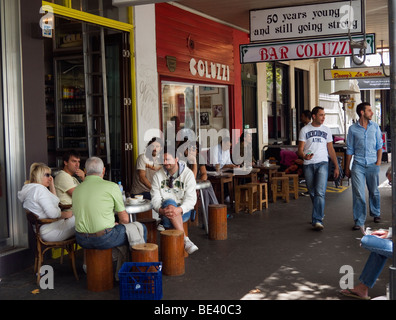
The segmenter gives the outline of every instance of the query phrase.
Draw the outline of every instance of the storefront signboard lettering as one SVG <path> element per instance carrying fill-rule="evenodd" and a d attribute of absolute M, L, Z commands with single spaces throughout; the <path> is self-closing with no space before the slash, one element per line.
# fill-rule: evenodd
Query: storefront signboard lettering
<path fill-rule="evenodd" d="M 250 42 L 269 42 L 312 38 L 331 37 L 348 35 L 348 31 L 352 34 L 362 34 L 365 32 L 364 9 L 364 0 L 354 0 L 350 1 L 340 1 L 325 3 L 277 8 L 250 10 Z"/>
<path fill-rule="evenodd" d="M 227 82 L 231 81 L 230 80 L 230 67 L 227 65 L 209 61 L 203 60 L 197 60 L 191 57 L 189 67 L 190 65 L 190 71 L 193 76 L 209 79 L 219 80 Z"/>
<path fill-rule="evenodd" d="M 346 56 L 352 55 L 351 54 L 350 42 L 348 37 L 338 37 L 340 38 L 314 40 L 301 42 L 301 41 L 286 42 L 273 44 L 248 44 L 240 45 L 240 59 L 241 63 L 251 63 L 275 61 L 290 60 L 297 60 L 319 58 L 324 58 Z M 367 45 L 366 54 L 375 54 L 375 39 L 374 34 L 367 34 L 366 39 Z M 356 41 L 362 41 L 364 36 L 355 36 L 351 38 Z M 358 50 L 356 50 L 356 54 L 358 54 Z"/>
<path fill-rule="evenodd" d="M 324 80 L 343 80 L 369 78 L 382 78 L 387 76 L 385 74 L 390 75 L 389 66 L 385 66 L 385 73 L 384 75 L 383 68 L 379 66 L 380 67 L 365 67 L 353 68 L 331 69 L 324 69 Z"/>

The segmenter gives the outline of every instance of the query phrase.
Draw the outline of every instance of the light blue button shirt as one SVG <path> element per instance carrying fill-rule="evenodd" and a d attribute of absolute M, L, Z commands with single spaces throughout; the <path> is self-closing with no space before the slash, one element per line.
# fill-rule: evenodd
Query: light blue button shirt
<path fill-rule="evenodd" d="M 382 148 L 382 135 L 378 124 L 370 120 L 366 129 L 361 126 L 359 122 L 357 122 L 349 128 L 347 139 L 347 148 L 346 155 L 354 155 L 354 160 L 360 164 L 365 165 L 374 164 L 377 160 L 377 151 Z"/>

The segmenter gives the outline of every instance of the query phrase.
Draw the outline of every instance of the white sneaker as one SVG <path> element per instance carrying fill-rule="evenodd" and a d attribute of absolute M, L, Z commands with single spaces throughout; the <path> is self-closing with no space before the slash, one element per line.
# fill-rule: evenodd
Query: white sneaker
<path fill-rule="evenodd" d="M 313 227 L 314 230 L 319 231 L 323 230 L 324 228 L 324 226 L 320 223 L 318 222 L 317 221 Z"/>
<path fill-rule="evenodd" d="M 162 224 L 158 224 L 157 228 L 158 232 L 159 230 L 160 232 L 165 230 L 165 229 Z"/>
<path fill-rule="evenodd" d="M 188 254 L 191 254 L 198 250 L 198 247 L 187 237 L 185 237 L 184 240 L 184 247 Z"/>

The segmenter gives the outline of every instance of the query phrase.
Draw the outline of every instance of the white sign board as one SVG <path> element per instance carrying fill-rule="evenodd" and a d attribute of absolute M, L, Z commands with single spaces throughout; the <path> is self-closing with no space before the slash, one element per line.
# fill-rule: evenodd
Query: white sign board
<path fill-rule="evenodd" d="M 240 59 L 241 63 L 253 63 L 273 61 L 310 59 L 317 58 L 324 58 L 346 56 L 350 56 L 351 54 L 350 41 L 348 37 L 340 37 L 332 39 L 325 39 L 306 41 L 298 41 L 269 44 L 254 43 L 250 44 L 240 45 Z M 366 54 L 375 54 L 375 38 L 374 34 L 366 34 L 366 41 L 367 45 Z M 362 36 L 354 36 L 351 38 L 355 41 L 361 41 L 365 38 Z M 359 49 L 355 49 L 355 55 L 359 53 Z"/>
<path fill-rule="evenodd" d="M 288 39 L 301 39 L 342 36 L 347 35 L 349 29 L 351 34 L 363 34 L 365 30 L 364 11 L 364 0 L 354 0 L 350 1 L 341 1 L 308 5 L 266 9 L 250 10 L 250 42 L 265 42 L 284 41 Z"/>

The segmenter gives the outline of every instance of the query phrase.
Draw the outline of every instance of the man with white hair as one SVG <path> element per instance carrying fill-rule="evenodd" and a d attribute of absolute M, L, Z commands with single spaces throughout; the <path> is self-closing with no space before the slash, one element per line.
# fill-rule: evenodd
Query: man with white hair
<path fill-rule="evenodd" d="M 77 186 L 74 191 L 72 196 L 73 206 L 73 212 L 75 216 L 76 241 L 82 247 L 86 249 L 107 249 L 124 245 L 128 245 L 128 239 L 125 225 L 129 223 L 129 216 L 126 212 L 121 192 L 117 184 L 113 182 L 104 180 L 105 168 L 102 160 L 97 157 L 91 157 L 85 162 L 86 176 L 84 182 Z M 114 212 L 117 212 L 119 223 L 115 223 L 115 216 Z"/>

